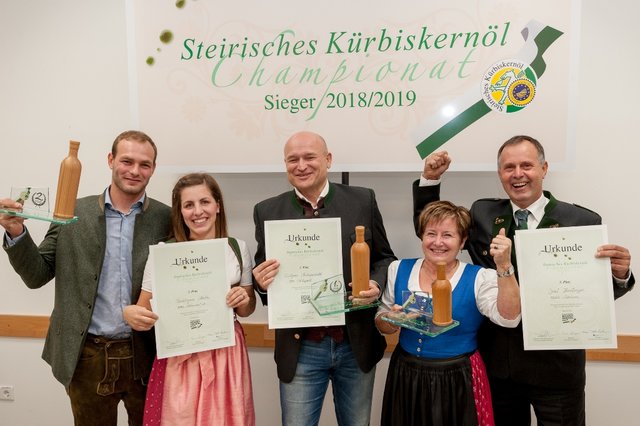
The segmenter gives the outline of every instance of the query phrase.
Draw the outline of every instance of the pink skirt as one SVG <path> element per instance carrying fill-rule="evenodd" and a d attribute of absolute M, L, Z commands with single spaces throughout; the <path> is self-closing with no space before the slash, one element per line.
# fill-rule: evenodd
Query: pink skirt
<path fill-rule="evenodd" d="M 235 346 L 164 359 L 155 360 L 150 377 L 145 405 L 144 425 L 176 425 L 255 426 L 255 417 L 249 360 L 242 326 L 235 320 Z"/>
<path fill-rule="evenodd" d="M 477 351 L 470 357 L 472 372 L 474 397 L 479 426 L 494 426 L 494 418 L 492 406 L 492 401 L 489 382 L 484 362 L 478 351 Z"/>

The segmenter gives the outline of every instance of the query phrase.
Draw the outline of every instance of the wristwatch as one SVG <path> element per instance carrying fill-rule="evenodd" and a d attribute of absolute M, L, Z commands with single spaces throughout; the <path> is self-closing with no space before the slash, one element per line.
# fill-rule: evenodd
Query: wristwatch
<path fill-rule="evenodd" d="M 512 265 L 504 271 L 502 272 L 498 272 L 497 270 L 497 274 L 498 278 L 510 277 L 515 273 L 513 265 Z"/>

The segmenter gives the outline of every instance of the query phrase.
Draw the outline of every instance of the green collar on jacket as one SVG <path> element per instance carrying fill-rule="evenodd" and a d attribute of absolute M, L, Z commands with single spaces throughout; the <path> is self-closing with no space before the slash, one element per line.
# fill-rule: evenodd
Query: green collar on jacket
<path fill-rule="evenodd" d="M 324 198 L 324 206 L 328 206 L 331 202 L 335 194 L 335 184 L 329 182 L 329 189 L 327 194 Z M 302 214 L 305 212 L 302 206 L 298 201 L 298 198 L 294 189 L 291 192 L 291 201 L 294 207 Z"/>
<path fill-rule="evenodd" d="M 557 205 L 557 201 L 551 193 L 547 191 L 543 191 L 544 196 L 550 200 L 545 207 L 545 214 L 541 219 L 538 228 L 551 228 L 560 227 L 561 223 L 551 215 Z M 492 234 L 494 236 L 498 235 L 500 229 L 504 228 L 508 231 L 511 227 L 513 223 L 513 210 L 510 202 L 507 202 L 508 208 L 505 213 L 495 218 L 493 223 Z"/>

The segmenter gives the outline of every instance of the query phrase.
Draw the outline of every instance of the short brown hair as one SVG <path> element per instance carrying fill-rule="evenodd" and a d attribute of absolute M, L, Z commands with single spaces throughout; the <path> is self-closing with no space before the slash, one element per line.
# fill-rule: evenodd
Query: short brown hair
<path fill-rule="evenodd" d="M 418 234 L 421 239 L 424 235 L 425 229 L 429 223 L 439 223 L 448 218 L 453 218 L 456 224 L 457 229 L 461 239 L 467 239 L 471 223 L 471 217 L 468 209 L 464 207 L 456 205 L 448 201 L 437 201 L 428 204 L 422 211 L 418 220 Z"/>
<path fill-rule="evenodd" d="M 111 152 L 113 157 L 115 158 L 117 154 L 117 147 L 120 141 L 125 140 L 131 140 L 143 143 L 149 143 L 153 149 L 154 153 L 153 164 L 156 165 L 157 153 L 157 148 L 154 142 L 148 135 L 141 131 L 132 130 L 128 130 L 123 132 L 116 137 L 113 143 Z"/>
<path fill-rule="evenodd" d="M 172 191 L 171 221 L 172 225 L 172 236 L 179 242 L 188 241 L 190 236 L 190 231 L 184 220 L 181 210 L 182 197 L 181 197 L 183 189 L 201 184 L 205 184 L 219 207 L 219 211 L 216 218 L 215 226 L 216 238 L 224 238 L 228 236 L 226 217 L 221 189 L 217 182 L 211 175 L 204 173 L 191 173 L 180 178 L 176 183 Z"/>

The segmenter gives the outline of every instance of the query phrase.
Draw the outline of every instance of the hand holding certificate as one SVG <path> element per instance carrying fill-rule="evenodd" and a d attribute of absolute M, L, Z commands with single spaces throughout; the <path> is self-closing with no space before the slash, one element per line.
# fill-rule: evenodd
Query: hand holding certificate
<path fill-rule="evenodd" d="M 520 231 L 516 232 L 515 238 L 521 294 L 524 346 L 525 350 L 615 348 L 617 346 L 610 258 L 595 258 L 596 249 L 607 241 L 606 226 L 599 225 Z"/>
<path fill-rule="evenodd" d="M 226 305 L 226 295 L 229 290 L 229 280 L 227 276 L 225 249 L 227 245 L 227 239 L 211 239 L 205 240 L 151 246 L 151 266 L 153 270 L 153 310 L 158 314 L 159 318 L 155 325 L 156 341 L 158 358 L 181 355 L 235 345 L 233 309 Z"/>
<path fill-rule="evenodd" d="M 269 299 L 268 309 L 269 319 L 269 328 L 284 328 L 341 325 L 345 324 L 344 312 L 332 315 L 320 316 L 313 307 L 310 299 L 326 286 L 325 290 L 343 297 L 345 290 L 342 274 L 342 250 L 339 218 L 311 219 L 265 221 L 265 249 L 267 258 L 276 259 L 280 262 L 279 271 L 268 289 Z"/>

